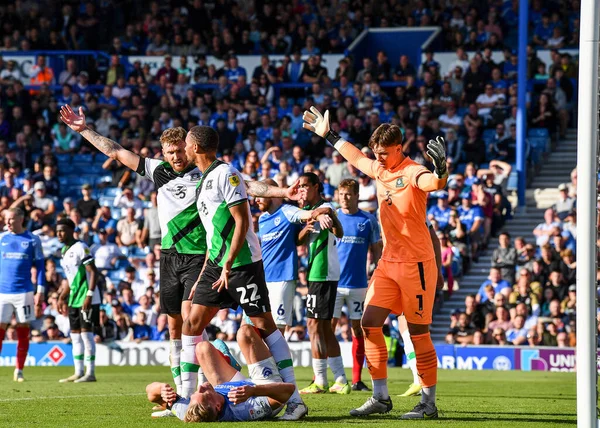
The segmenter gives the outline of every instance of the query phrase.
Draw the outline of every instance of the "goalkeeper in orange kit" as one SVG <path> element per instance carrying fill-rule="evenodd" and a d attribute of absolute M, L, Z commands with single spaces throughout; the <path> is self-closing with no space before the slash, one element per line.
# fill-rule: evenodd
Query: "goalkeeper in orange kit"
<path fill-rule="evenodd" d="M 383 324 L 390 313 L 405 315 L 416 355 L 418 375 L 423 388 L 421 402 L 411 411 L 403 415 L 402 419 L 426 419 L 439 417 L 435 400 L 437 377 L 437 355 L 429 333 L 438 274 L 433 247 L 426 223 L 426 211 L 427 193 L 445 188 L 447 177 L 446 158 L 443 138 L 429 141 L 427 152 L 435 167 L 434 174 L 402 154 L 402 133 L 397 125 L 381 124 L 370 137 L 369 146 L 374 152 L 376 160 L 369 159 L 358 149 L 330 130 L 328 110 L 323 116 L 314 106 L 309 111 L 305 111 L 303 127 L 326 139 L 352 165 L 376 181 L 382 237 L 384 245 L 381 259 L 369 285 L 361 322 L 365 339 L 365 351 L 368 369 L 373 381 L 373 395 L 360 407 L 349 412 L 353 416 L 364 416 L 375 413 L 386 413 L 393 409 L 387 386 L 387 351 L 382 329 Z"/>

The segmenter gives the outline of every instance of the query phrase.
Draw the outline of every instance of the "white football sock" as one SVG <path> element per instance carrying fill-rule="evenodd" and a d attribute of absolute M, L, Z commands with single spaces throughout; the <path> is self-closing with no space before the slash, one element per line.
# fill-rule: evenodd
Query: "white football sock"
<path fill-rule="evenodd" d="M 284 382 L 294 384 L 296 387 L 289 401 L 295 403 L 299 403 L 303 402 L 298 392 L 291 354 L 288 344 L 279 330 L 276 330 L 264 340 L 272 355 L 277 365 L 280 375 Z"/>
<path fill-rule="evenodd" d="M 327 375 L 327 359 L 319 359 L 313 358 L 312 363 L 314 374 L 315 376 L 314 383 L 322 387 L 328 386 Z"/>
<path fill-rule="evenodd" d="M 389 399 L 389 395 L 387 383 L 387 379 L 380 379 L 376 380 L 372 380 L 373 390 L 373 397 L 378 400 L 385 400 Z"/>
<path fill-rule="evenodd" d="M 419 378 L 417 373 L 416 362 L 416 356 L 413 344 L 410 337 L 410 333 L 408 329 L 401 334 L 403 340 L 404 346 L 404 351 L 407 359 L 407 363 L 412 372 L 413 376 L 413 384 L 420 384 Z"/>
<path fill-rule="evenodd" d="M 83 342 L 85 350 L 85 357 L 86 375 L 95 375 L 95 363 L 96 345 L 94 339 L 94 332 L 82 332 L 81 335 Z"/>
<path fill-rule="evenodd" d="M 341 356 L 336 357 L 328 357 L 328 363 L 334 375 L 335 381 L 339 383 L 345 384 L 348 382 L 346 377 L 345 372 L 343 365 L 343 361 Z"/>
<path fill-rule="evenodd" d="M 80 333 L 69 333 L 72 341 L 72 352 L 74 361 L 75 375 L 79 376 L 83 376 L 84 372 L 84 347 L 82 338 Z"/>
<path fill-rule="evenodd" d="M 181 395 L 181 369 L 180 365 L 181 359 L 182 341 L 179 339 L 171 339 L 170 342 L 170 363 L 172 376 L 176 387 L 177 394 Z"/>

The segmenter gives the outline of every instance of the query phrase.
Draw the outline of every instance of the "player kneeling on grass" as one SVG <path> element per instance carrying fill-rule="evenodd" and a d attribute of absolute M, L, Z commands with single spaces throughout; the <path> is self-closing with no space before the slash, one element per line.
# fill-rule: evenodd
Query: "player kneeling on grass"
<path fill-rule="evenodd" d="M 170 385 L 156 382 L 147 386 L 146 391 L 151 402 L 167 405 L 175 415 L 185 422 L 227 422 L 259 420 L 275 416 L 283 407 L 295 390 L 295 384 L 282 382 L 275 361 L 262 339 L 252 326 L 245 324 L 240 327 L 237 334 L 237 341 L 248 364 L 250 379 L 246 378 L 226 360 L 221 352 L 208 342 L 201 342 L 196 345 L 196 355 L 208 381 L 198 386 L 198 390 L 187 399 L 180 397 Z"/>

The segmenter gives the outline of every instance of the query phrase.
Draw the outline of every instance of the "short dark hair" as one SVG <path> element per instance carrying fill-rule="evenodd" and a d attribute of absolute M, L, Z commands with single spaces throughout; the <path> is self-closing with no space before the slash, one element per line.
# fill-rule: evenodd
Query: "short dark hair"
<path fill-rule="evenodd" d="M 62 225 L 63 226 L 67 227 L 74 231 L 76 227 L 73 221 L 67 218 L 63 218 L 59 220 L 56 222 L 57 227 Z"/>
<path fill-rule="evenodd" d="M 194 143 L 198 145 L 204 152 L 216 152 L 218 148 L 219 144 L 219 137 L 216 131 L 212 128 L 208 126 L 195 126 L 190 129 L 188 134 L 192 138 Z"/>
<path fill-rule="evenodd" d="M 302 174 L 301 173 L 300 178 L 305 177 L 307 178 L 310 183 L 310 184 L 314 185 L 318 184 L 319 186 L 319 192 L 322 193 L 323 191 L 323 186 L 319 179 L 317 175 L 311 172 L 306 172 Z"/>

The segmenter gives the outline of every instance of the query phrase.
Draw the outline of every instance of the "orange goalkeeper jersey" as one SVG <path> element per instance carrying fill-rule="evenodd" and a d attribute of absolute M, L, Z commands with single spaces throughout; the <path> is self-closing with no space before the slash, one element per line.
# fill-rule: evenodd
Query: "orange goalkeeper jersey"
<path fill-rule="evenodd" d="M 394 262 L 422 262 L 434 258 L 434 251 L 426 221 L 427 192 L 443 189 L 446 183 L 446 179 L 439 179 L 424 167 L 407 157 L 399 166 L 392 170 L 383 169 L 378 162 L 368 158 L 359 150 L 351 144 L 346 142 L 342 145 L 336 144 L 338 151 L 355 167 L 376 180 L 377 193 L 379 205 L 379 217 L 384 248 L 381 259 Z"/>

